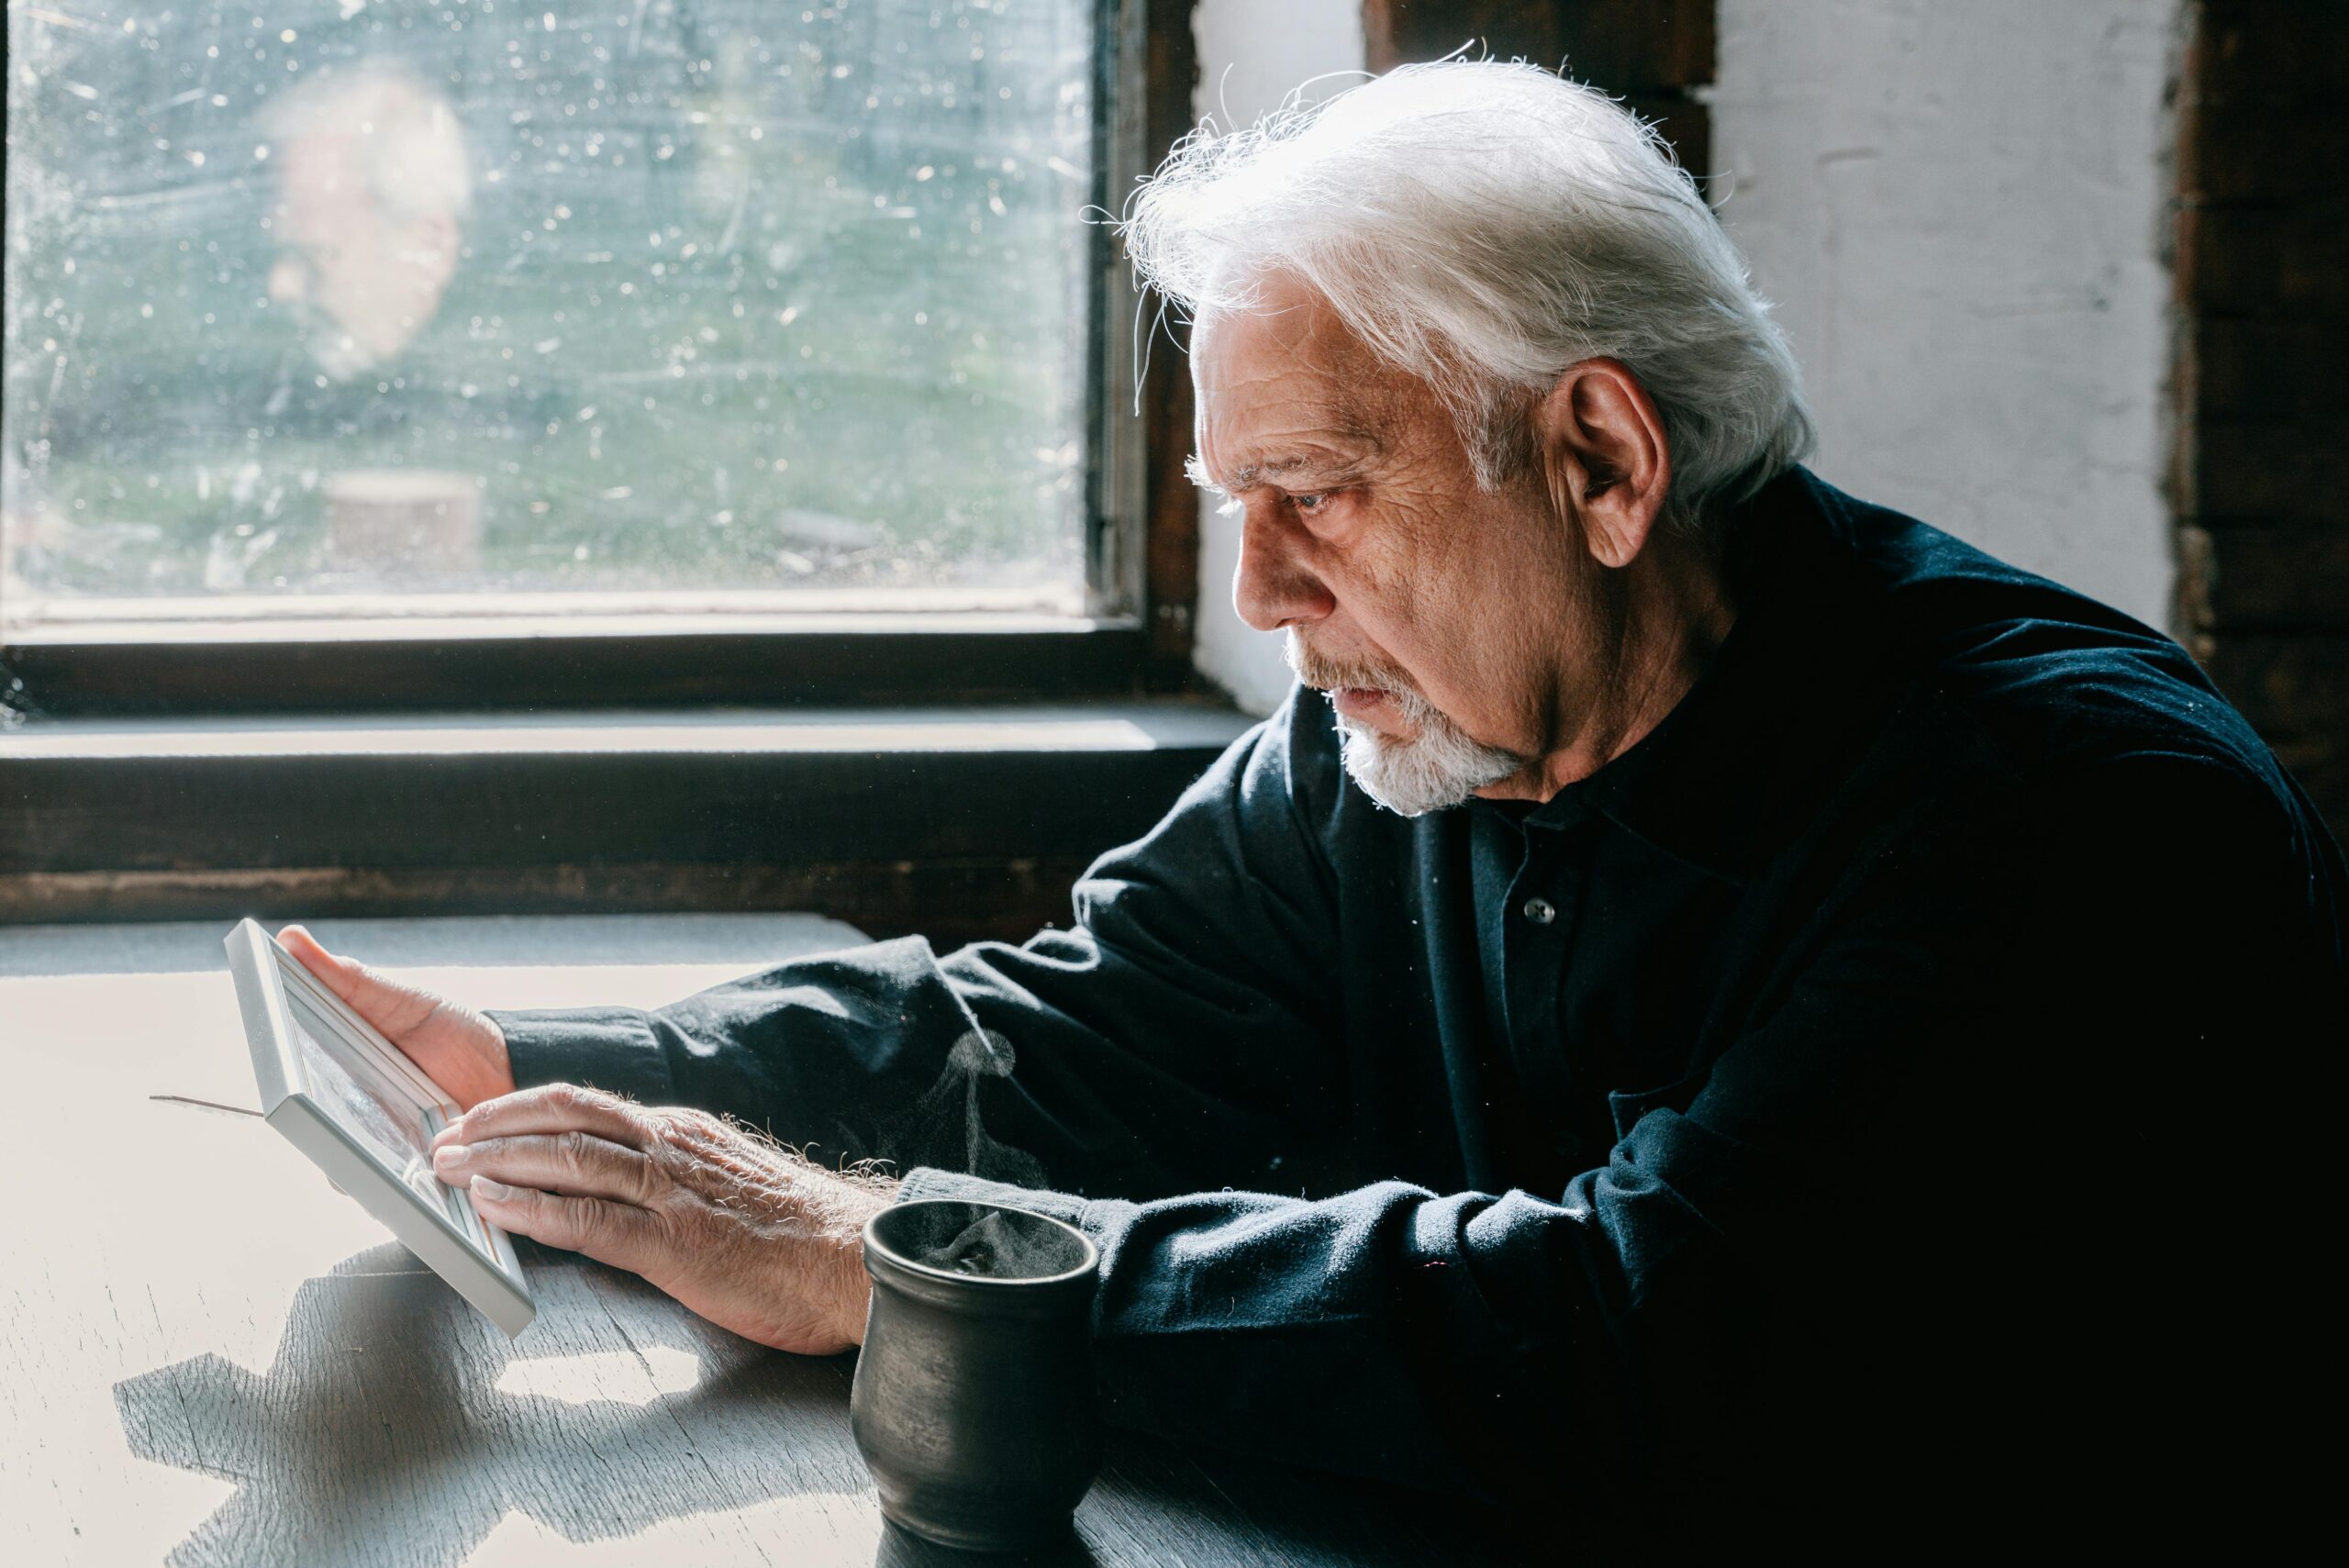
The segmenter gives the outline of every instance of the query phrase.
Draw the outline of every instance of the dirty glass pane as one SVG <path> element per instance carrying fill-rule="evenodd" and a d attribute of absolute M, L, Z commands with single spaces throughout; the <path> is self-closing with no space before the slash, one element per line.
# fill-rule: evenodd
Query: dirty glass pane
<path fill-rule="evenodd" d="M 1093 0 L 671 0 L 218 3 L 10 0 L 2 614 L 17 626 L 98 616 L 760 603 L 1074 606 L 1080 589 Z"/>

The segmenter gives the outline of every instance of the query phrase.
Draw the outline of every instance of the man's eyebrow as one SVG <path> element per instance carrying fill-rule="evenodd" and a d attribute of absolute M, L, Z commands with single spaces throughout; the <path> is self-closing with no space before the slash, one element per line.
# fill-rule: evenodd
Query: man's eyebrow
<path fill-rule="evenodd" d="M 1186 459 L 1185 472 L 1194 484 L 1225 497 L 1247 492 L 1267 483 L 1294 479 L 1301 474 L 1317 477 L 1336 477 L 1349 474 L 1377 451 L 1377 443 L 1364 439 L 1358 450 L 1346 454 L 1293 453 L 1281 454 L 1242 465 L 1231 473 L 1228 484 L 1217 484 L 1196 455 Z"/>
<path fill-rule="evenodd" d="M 1229 493 L 1209 475 L 1199 457 L 1195 454 L 1186 457 L 1184 468 L 1186 477 L 1197 487 L 1218 496 L 1230 499 Z"/>

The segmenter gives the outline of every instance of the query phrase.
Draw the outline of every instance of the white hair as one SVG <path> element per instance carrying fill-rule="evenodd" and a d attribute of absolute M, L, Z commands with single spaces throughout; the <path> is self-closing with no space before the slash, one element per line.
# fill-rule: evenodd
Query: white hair
<path fill-rule="evenodd" d="M 1667 519 L 1693 533 L 1808 454 L 1813 439 L 1793 354 L 1715 217 L 1654 130 L 1602 94 L 1524 63 L 1456 61 L 1402 67 L 1308 108 L 1297 97 L 1251 128 L 1220 134 L 1205 125 L 1184 140 L 1131 199 L 1120 228 L 1140 277 L 1190 312 L 1249 307 L 1267 273 L 1288 273 L 1319 294 L 1376 356 L 1425 380 L 1454 416 L 1480 484 L 1492 489 L 1531 457 L 1529 410 L 1571 364 L 1599 356 L 1622 361 L 1652 397 L 1665 428 L 1674 473 Z"/>

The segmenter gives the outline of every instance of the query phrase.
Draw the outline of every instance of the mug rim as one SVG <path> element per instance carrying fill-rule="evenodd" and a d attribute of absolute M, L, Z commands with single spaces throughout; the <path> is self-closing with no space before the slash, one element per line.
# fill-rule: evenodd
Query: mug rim
<path fill-rule="evenodd" d="M 863 1240 L 868 1261 L 876 1257 L 894 1267 L 924 1278 L 952 1284 L 958 1287 L 1019 1287 L 1031 1289 L 1063 1284 L 1097 1272 L 1100 1248 L 1080 1229 L 1054 1217 L 1016 1206 L 982 1199 L 923 1198 L 896 1203 L 869 1217 L 863 1228 Z M 1012 1278 L 964 1273 L 910 1259 L 876 1235 L 876 1229 L 890 1215 L 904 1210 L 951 1206 L 1013 1214 L 1053 1227 L 1076 1239 L 1084 1252 L 1078 1263 L 1059 1273 Z"/>

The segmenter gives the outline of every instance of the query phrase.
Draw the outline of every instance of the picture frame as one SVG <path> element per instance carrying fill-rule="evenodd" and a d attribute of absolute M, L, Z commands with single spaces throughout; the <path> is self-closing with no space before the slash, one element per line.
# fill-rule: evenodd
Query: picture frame
<path fill-rule="evenodd" d="M 440 1184 L 431 1169 L 430 1140 L 463 1112 L 433 1081 L 279 945 L 257 922 L 246 918 L 224 940 L 265 1120 L 511 1339 L 534 1320 L 535 1302 L 508 1236 L 476 1212 L 469 1191 Z"/>

